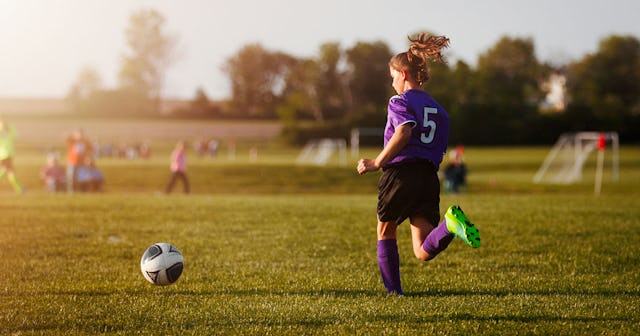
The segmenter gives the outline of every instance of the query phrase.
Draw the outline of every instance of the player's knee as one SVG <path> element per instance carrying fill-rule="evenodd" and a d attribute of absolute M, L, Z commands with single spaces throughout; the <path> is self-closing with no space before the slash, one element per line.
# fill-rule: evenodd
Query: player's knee
<path fill-rule="evenodd" d="M 414 253 L 415 256 L 418 260 L 423 261 L 428 261 L 434 258 L 421 248 L 419 250 L 415 250 Z"/>
<path fill-rule="evenodd" d="M 397 226 L 395 223 L 391 222 L 379 222 L 378 225 L 377 232 L 378 240 L 395 239 L 396 237 L 396 232 Z"/>

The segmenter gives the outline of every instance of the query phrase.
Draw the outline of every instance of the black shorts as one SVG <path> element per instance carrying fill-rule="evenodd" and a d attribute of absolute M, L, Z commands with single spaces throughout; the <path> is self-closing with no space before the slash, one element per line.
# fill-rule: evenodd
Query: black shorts
<path fill-rule="evenodd" d="M 440 200 L 440 183 L 435 166 L 430 162 L 412 162 L 395 165 L 384 169 L 378 184 L 379 192 L 377 210 L 378 220 L 384 222 L 393 222 L 398 225 L 408 218 L 415 216 L 421 216 L 427 219 L 432 225 L 437 226 L 440 218 L 439 204 Z"/>

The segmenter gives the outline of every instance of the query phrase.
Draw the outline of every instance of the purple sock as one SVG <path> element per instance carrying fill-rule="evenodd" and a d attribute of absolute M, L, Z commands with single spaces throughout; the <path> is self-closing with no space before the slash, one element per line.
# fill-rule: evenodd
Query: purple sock
<path fill-rule="evenodd" d="M 446 225 L 446 221 L 444 219 L 438 226 L 431 231 L 423 242 L 422 247 L 429 255 L 431 259 L 447 248 L 450 243 L 453 239 L 454 235 L 449 232 Z"/>
<path fill-rule="evenodd" d="M 396 239 L 390 239 L 386 240 L 378 240 L 377 247 L 378 262 L 384 285 L 388 293 L 403 294 L 400 278 L 400 264 L 397 243 Z"/>

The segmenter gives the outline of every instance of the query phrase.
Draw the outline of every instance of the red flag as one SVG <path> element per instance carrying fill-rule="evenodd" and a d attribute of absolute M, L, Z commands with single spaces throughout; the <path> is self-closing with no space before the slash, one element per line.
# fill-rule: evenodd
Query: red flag
<path fill-rule="evenodd" d="M 604 133 L 600 133 L 598 140 L 597 145 L 598 150 L 603 151 L 605 150 L 606 144 L 606 139 Z"/>

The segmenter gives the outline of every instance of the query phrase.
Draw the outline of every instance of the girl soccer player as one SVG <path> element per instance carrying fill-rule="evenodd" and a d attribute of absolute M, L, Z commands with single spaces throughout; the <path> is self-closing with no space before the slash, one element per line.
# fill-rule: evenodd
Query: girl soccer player
<path fill-rule="evenodd" d="M 458 205 L 449 207 L 442 222 L 438 225 L 440 217 L 439 203 L 440 184 L 437 173 L 447 147 L 449 132 L 449 118 L 447 112 L 421 87 L 429 78 L 427 61 L 444 62 L 440 50 L 449 46 L 449 38 L 442 36 L 430 36 L 422 32 L 416 39 L 409 38 L 411 43 L 408 51 L 393 56 L 389 63 L 392 85 L 397 94 L 389 99 L 387 123 L 384 134 L 384 147 L 375 159 L 359 159 L 357 167 L 358 174 L 363 174 L 383 169 L 379 180 L 377 246 L 378 263 L 384 285 L 388 293 L 402 295 L 399 267 L 399 258 L 396 236 L 397 227 L 406 219 L 410 220 L 414 255 L 420 260 L 426 261 L 434 258 L 447 247 L 454 237 L 460 237 L 468 246 L 476 248 L 480 246 L 479 231 L 466 217 Z"/>

